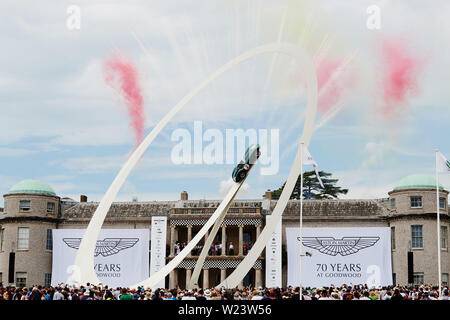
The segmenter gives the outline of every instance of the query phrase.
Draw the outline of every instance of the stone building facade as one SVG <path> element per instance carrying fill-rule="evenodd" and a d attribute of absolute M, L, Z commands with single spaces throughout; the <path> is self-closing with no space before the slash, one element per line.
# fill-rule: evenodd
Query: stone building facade
<path fill-rule="evenodd" d="M 304 227 L 391 227 L 393 283 L 408 284 L 408 271 L 407 256 L 409 251 L 414 253 L 414 283 L 437 283 L 437 255 L 436 192 L 434 178 L 422 175 L 413 175 L 401 180 L 389 194 L 389 198 L 376 200 L 304 200 Z M 87 197 L 81 196 L 79 202 L 71 199 L 58 197 L 48 185 L 39 181 L 27 180 L 16 185 L 4 196 L 5 209 L 0 218 L 0 282 L 4 285 L 18 285 L 49 284 L 51 272 L 52 243 L 51 239 L 52 229 L 70 229 L 85 228 L 99 203 L 87 202 Z M 102 228 L 121 229 L 151 229 L 151 216 L 168 216 L 167 242 L 167 261 L 174 259 L 177 243 L 188 243 L 206 222 L 221 202 L 210 200 L 188 200 L 188 194 L 184 191 L 178 201 L 127 202 L 113 204 Z M 257 200 L 237 200 L 233 202 L 214 241 L 225 249 L 208 255 L 198 283 L 202 287 L 215 286 L 225 279 L 243 259 L 264 228 L 266 216 L 271 214 L 277 202 L 270 199 L 270 192 L 266 192 L 265 198 Z M 448 234 L 450 227 L 450 218 L 448 208 L 448 192 L 442 188 L 439 194 L 440 201 L 442 281 L 447 284 L 450 271 L 450 256 L 448 250 Z M 282 216 L 283 286 L 287 280 L 286 228 L 299 226 L 299 200 L 290 200 Z M 172 288 L 177 286 L 186 287 L 197 259 L 197 252 L 191 252 L 166 279 L 166 286 Z M 265 286 L 265 254 L 264 251 L 240 285 Z M 234 245 L 234 252 L 230 252 L 230 243 Z M 14 262 L 11 270 L 11 254 Z M 206 240 L 206 235 L 200 244 Z"/>

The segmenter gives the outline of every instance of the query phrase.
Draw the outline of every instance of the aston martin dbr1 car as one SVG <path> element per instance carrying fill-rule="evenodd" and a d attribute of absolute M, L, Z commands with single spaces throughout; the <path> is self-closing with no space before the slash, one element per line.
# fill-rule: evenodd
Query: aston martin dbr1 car
<path fill-rule="evenodd" d="M 252 165 L 255 164 L 260 155 L 260 146 L 257 144 L 253 144 L 246 150 L 245 154 L 245 158 L 242 160 L 240 162 L 234 169 L 232 173 L 232 177 L 235 182 L 239 182 L 243 180 L 246 176 Z"/>

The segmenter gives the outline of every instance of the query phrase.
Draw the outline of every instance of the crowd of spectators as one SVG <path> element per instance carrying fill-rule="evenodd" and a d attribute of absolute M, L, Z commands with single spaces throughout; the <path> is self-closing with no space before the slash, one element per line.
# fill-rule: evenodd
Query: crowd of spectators
<path fill-rule="evenodd" d="M 140 287 L 136 289 L 122 288 L 110 288 L 101 284 L 97 286 L 89 284 L 80 288 L 75 288 L 62 284 L 55 287 L 49 287 L 35 286 L 30 288 L 0 287 L 0 300 L 123 300 L 280 300 L 284 299 L 299 300 L 299 288 L 290 287 L 284 288 L 258 288 L 246 287 L 242 289 L 216 289 L 218 288 L 192 290 L 182 289 L 153 289 Z M 443 287 L 440 295 L 438 288 L 430 285 L 412 286 L 394 286 L 374 288 L 369 288 L 365 285 L 343 285 L 339 287 L 334 286 L 322 288 L 303 288 L 302 293 L 302 299 L 307 300 L 424 300 L 449 300 L 448 287 Z"/>
<path fill-rule="evenodd" d="M 213 256 L 220 256 L 222 253 L 222 243 L 212 243 L 208 251 L 208 255 Z M 176 241 L 174 245 L 174 254 L 177 255 L 187 246 L 185 242 Z M 191 252 L 192 255 L 196 256 L 200 255 L 203 248 L 203 244 L 197 244 Z M 248 251 L 252 248 L 252 242 L 245 242 L 243 245 L 243 255 L 247 255 Z M 234 245 L 231 241 L 228 246 L 228 250 L 227 255 L 235 255 L 235 249 Z"/>

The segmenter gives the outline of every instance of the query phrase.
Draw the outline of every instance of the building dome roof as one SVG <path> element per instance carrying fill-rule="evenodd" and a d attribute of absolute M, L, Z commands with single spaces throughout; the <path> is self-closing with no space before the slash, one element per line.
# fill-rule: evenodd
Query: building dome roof
<path fill-rule="evenodd" d="M 436 189 L 436 179 L 433 177 L 429 175 L 419 174 L 414 174 L 405 177 L 398 182 L 393 189 L 394 191 L 412 189 Z M 439 189 L 442 190 L 444 189 L 442 185 L 439 185 Z"/>
<path fill-rule="evenodd" d="M 56 194 L 52 188 L 47 184 L 41 181 L 37 180 L 23 180 L 15 185 L 9 190 L 8 194 L 17 194 L 21 193 L 36 194 L 43 194 L 47 195 L 56 196 Z"/>

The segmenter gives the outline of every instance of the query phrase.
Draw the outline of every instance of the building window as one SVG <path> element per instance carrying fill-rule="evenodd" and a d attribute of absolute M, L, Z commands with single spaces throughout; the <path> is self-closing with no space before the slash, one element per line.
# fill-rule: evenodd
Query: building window
<path fill-rule="evenodd" d="M 52 239 L 52 229 L 47 229 L 46 238 L 46 250 L 52 250 L 52 244 L 53 246 Z"/>
<path fill-rule="evenodd" d="M 413 225 L 412 227 L 411 225 L 412 247 L 413 248 L 423 248 L 423 226 L 421 225 Z"/>
<path fill-rule="evenodd" d="M 391 210 L 395 210 L 396 208 L 396 202 L 395 198 L 391 198 L 390 202 L 391 206 Z"/>
<path fill-rule="evenodd" d="M 444 286 L 448 286 L 449 284 L 448 277 L 449 279 L 449 274 L 447 273 L 443 273 L 441 278 L 442 282 L 442 283 Z"/>
<path fill-rule="evenodd" d="M 0 241 L 1 239 L 0 244 L 0 251 L 3 251 L 4 245 L 5 230 L 3 227 L 1 230 Z"/>
<path fill-rule="evenodd" d="M 394 287 L 396 284 L 396 273 L 394 273 L 392 274 L 393 282 Z"/>
<path fill-rule="evenodd" d="M 2 213 L 6 214 L 7 212 L 7 202 L 5 199 L 4 204 L 4 212 Z"/>
<path fill-rule="evenodd" d="M 55 209 L 55 203 L 53 202 L 47 202 L 47 213 L 53 213 Z"/>
<path fill-rule="evenodd" d="M 439 201 L 439 208 L 441 209 L 445 209 L 446 207 L 446 199 L 444 198 L 440 198 Z"/>
<path fill-rule="evenodd" d="M 424 284 L 424 273 L 422 272 L 417 272 L 419 273 L 414 273 L 413 278 L 415 286 L 416 285 L 420 285 Z"/>
<path fill-rule="evenodd" d="M 28 249 L 29 247 L 29 228 L 27 228 L 19 227 L 18 230 L 17 249 Z"/>
<path fill-rule="evenodd" d="M 392 250 L 395 250 L 396 247 L 395 242 L 395 227 L 391 227 L 391 246 Z"/>
<path fill-rule="evenodd" d="M 51 273 L 45 273 L 44 276 L 44 286 L 46 287 L 50 287 L 51 285 Z"/>
<path fill-rule="evenodd" d="M 3 285 L 2 278 L 2 274 L 0 271 L 0 287 L 4 286 Z"/>
<path fill-rule="evenodd" d="M 441 249 L 447 249 L 448 243 L 448 230 L 447 226 L 441 226 L 440 234 L 441 240 Z"/>
<path fill-rule="evenodd" d="M 27 273 L 25 272 L 16 272 L 16 286 L 17 288 L 21 288 L 26 287 L 27 281 Z"/>
<path fill-rule="evenodd" d="M 411 196 L 410 199 L 411 204 L 411 208 L 421 208 L 422 206 L 422 197 L 420 196 Z"/>
<path fill-rule="evenodd" d="M 31 209 L 31 201 L 29 200 L 20 200 L 19 205 L 19 210 L 22 211 L 30 211 Z"/>

